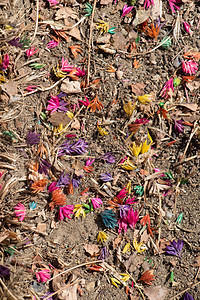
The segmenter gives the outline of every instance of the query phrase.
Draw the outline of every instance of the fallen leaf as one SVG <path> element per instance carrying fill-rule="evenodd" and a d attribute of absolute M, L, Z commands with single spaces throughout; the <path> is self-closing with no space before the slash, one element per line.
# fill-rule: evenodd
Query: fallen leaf
<path fill-rule="evenodd" d="M 112 4 L 113 0 L 100 0 L 100 3 L 101 5 L 105 5 Z"/>
<path fill-rule="evenodd" d="M 53 112 L 55 113 L 51 113 L 49 118 L 48 121 L 54 126 L 60 126 L 58 125 L 63 124 L 63 128 L 64 127 L 69 124 L 69 123 L 71 120 L 67 115 L 61 112 Z"/>
<path fill-rule="evenodd" d="M 124 264 L 126 268 L 129 272 L 135 272 L 140 266 L 143 262 L 144 258 L 143 259 L 143 255 L 138 256 L 136 251 L 135 253 L 134 253 L 130 256 L 128 260 L 126 260 Z"/>
<path fill-rule="evenodd" d="M 140 9 L 142 10 L 137 10 L 136 15 L 132 24 L 132 25 L 136 27 L 137 25 L 141 24 L 146 21 L 149 17 L 149 10 L 148 10 Z"/>
<path fill-rule="evenodd" d="M 121 235 L 116 236 L 118 237 L 113 241 L 113 250 L 117 247 L 119 247 L 122 243 L 122 239 Z"/>
<path fill-rule="evenodd" d="M 123 34 L 120 32 L 115 33 L 112 37 L 114 42 L 113 43 L 114 48 L 117 50 L 126 50 L 126 45 L 127 41 Z"/>
<path fill-rule="evenodd" d="M 16 83 L 12 81 L 8 81 L 8 82 L 1 84 L 1 90 L 5 92 L 10 96 L 12 96 L 16 95 L 18 91 L 17 87 L 18 87 L 17 83 Z"/>
<path fill-rule="evenodd" d="M 68 31 L 67 34 L 73 37 L 78 40 L 82 41 L 79 29 L 76 27 L 74 27 L 74 28 Z"/>
<path fill-rule="evenodd" d="M 136 96 L 143 95 L 144 93 L 144 89 L 146 85 L 143 83 L 135 83 L 137 84 L 132 83 L 131 86 L 132 91 Z"/>
<path fill-rule="evenodd" d="M 144 288 L 144 292 L 146 296 L 147 296 L 149 300 L 163 300 L 167 294 L 169 290 L 165 287 L 157 286 L 154 286 L 150 287 Z"/>
<path fill-rule="evenodd" d="M 69 81 L 69 79 L 67 78 L 62 82 L 61 87 L 61 91 L 68 94 L 72 94 L 81 93 L 80 83 L 77 81 Z"/>
<path fill-rule="evenodd" d="M 37 226 L 36 230 L 40 231 L 41 232 L 46 232 L 46 223 L 38 223 Z"/>
<path fill-rule="evenodd" d="M 80 127 L 80 123 L 77 118 L 74 118 L 71 124 L 71 128 L 74 129 L 75 129 L 79 130 L 81 126 Z"/>
<path fill-rule="evenodd" d="M 98 245 L 94 244 L 84 244 L 84 248 L 86 252 L 90 254 L 92 256 L 93 256 L 98 253 L 99 253 L 100 249 L 99 249 Z"/>
<path fill-rule="evenodd" d="M 16 233 L 8 230 L 4 230 L 0 235 L 0 243 L 2 243 L 4 241 L 9 240 L 7 239 L 15 240 L 19 239 Z"/>
<path fill-rule="evenodd" d="M 77 283 L 73 285 L 70 286 L 71 282 L 73 282 L 77 277 L 73 274 L 71 279 L 69 283 L 67 284 L 65 284 L 66 278 L 66 276 L 59 276 L 53 279 L 52 282 L 52 286 L 54 291 L 57 292 L 58 299 L 65 300 L 69 300 L 74 299 L 72 300 L 77 300 L 77 289 L 78 285 Z M 61 272 L 57 270 L 54 270 L 53 275 L 53 277 L 59 274 Z"/>
<path fill-rule="evenodd" d="M 176 104 L 176 105 L 184 107 L 192 111 L 197 111 L 198 109 L 198 105 L 195 103 L 178 103 L 180 104 Z"/>
<path fill-rule="evenodd" d="M 64 7 L 60 8 L 56 13 L 55 16 L 55 20 L 66 19 L 68 19 L 70 16 L 70 18 L 78 20 L 78 16 L 76 12 L 75 12 L 69 7 Z"/>
<path fill-rule="evenodd" d="M 195 258 L 196 264 L 193 266 L 197 267 L 200 267 L 200 256 L 198 256 Z"/>

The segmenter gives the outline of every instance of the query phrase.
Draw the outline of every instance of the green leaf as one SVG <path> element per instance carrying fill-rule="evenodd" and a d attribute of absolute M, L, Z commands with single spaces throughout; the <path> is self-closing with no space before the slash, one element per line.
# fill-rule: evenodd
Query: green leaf
<path fill-rule="evenodd" d="M 109 29 L 108 32 L 108 33 L 113 34 L 117 33 L 115 31 L 116 27 L 113 27 Z"/>
<path fill-rule="evenodd" d="M 183 218 L 183 211 L 177 218 L 176 222 L 179 224 L 182 222 Z"/>
<path fill-rule="evenodd" d="M 161 46 L 163 49 L 167 49 L 172 45 L 172 41 L 170 37 L 165 37 L 161 42 L 161 43 L 164 42 Z"/>
<path fill-rule="evenodd" d="M 35 69 L 40 69 L 45 67 L 45 65 L 37 63 L 33 63 L 29 65 L 31 67 Z"/>
<path fill-rule="evenodd" d="M 134 186 L 135 193 L 140 196 L 142 196 L 144 192 L 144 187 L 142 186 L 136 186 L 135 188 Z"/>
<path fill-rule="evenodd" d="M 173 271 L 171 271 L 170 276 L 170 282 L 173 282 L 174 280 L 174 276 Z"/>
<path fill-rule="evenodd" d="M 87 14 L 85 16 L 87 17 L 91 15 L 93 10 L 93 6 L 89 3 L 87 2 L 85 5 L 85 9 L 84 9 Z"/>
<path fill-rule="evenodd" d="M 135 41 L 136 44 L 139 43 L 140 39 L 139 32 Z"/>

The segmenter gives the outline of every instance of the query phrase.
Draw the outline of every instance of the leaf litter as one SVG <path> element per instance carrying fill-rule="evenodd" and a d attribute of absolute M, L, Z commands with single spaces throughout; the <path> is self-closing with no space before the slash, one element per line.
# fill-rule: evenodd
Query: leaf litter
<path fill-rule="evenodd" d="M 10 6 L 4 3 L 7 13 L 2 8 L 1 13 L 5 20 L 0 23 L 3 47 L 0 54 L 0 141 L 1 145 L 0 162 L 0 220 L 1 224 L 0 239 L 1 243 L 0 292 L 4 298 L 21 299 L 110 299 L 182 299 L 198 299 L 199 272 L 198 217 L 199 155 L 200 136 L 199 117 L 199 46 L 197 34 L 199 26 L 197 0 L 192 3 L 178 0 L 106 1 L 77 2 L 52 0 L 41 3 L 37 0 L 33 5 L 26 0 L 24 5 L 19 1 Z M 33 8 L 32 17 L 28 18 L 30 4 Z"/>

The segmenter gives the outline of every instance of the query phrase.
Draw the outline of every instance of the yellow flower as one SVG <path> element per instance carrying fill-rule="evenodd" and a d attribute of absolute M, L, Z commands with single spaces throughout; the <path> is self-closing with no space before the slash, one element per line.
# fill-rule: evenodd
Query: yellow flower
<path fill-rule="evenodd" d="M 74 116 L 75 115 L 71 112 L 69 110 L 66 114 L 68 117 L 72 119 Z"/>
<path fill-rule="evenodd" d="M 138 101 L 143 104 L 147 104 L 151 102 L 152 100 L 152 95 L 148 94 L 146 94 L 142 96 L 138 96 Z"/>
<path fill-rule="evenodd" d="M 147 140 L 144 140 L 146 141 L 142 144 L 141 153 L 143 154 L 147 152 L 148 152 L 149 149 L 151 145 L 151 143 L 149 144 L 147 144 Z"/>
<path fill-rule="evenodd" d="M 121 282 L 115 278 L 111 278 L 110 276 L 111 282 L 114 286 L 118 288 L 119 286 L 116 284 L 120 284 L 121 286 Z"/>
<path fill-rule="evenodd" d="M 100 135 L 104 136 L 109 134 L 107 131 L 100 126 L 97 126 L 97 127 L 99 131 Z"/>
<path fill-rule="evenodd" d="M 127 160 L 126 160 L 121 164 L 120 165 L 123 169 L 128 170 L 132 170 L 138 168 L 134 165 L 133 164 L 129 159 L 130 159 L 128 156 Z"/>
<path fill-rule="evenodd" d="M 96 23 L 97 28 L 100 32 L 101 34 L 106 33 L 109 31 L 109 24 L 106 22 L 102 20 L 100 20 L 99 23 Z"/>
<path fill-rule="evenodd" d="M 66 73 L 62 71 L 61 70 L 59 67 L 59 65 L 57 65 L 56 69 L 54 66 L 53 69 L 54 75 L 58 78 L 62 78 L 66 76 L 67 73 Z"/>
<path fill-rule="evenodd" d="M 63 134 L 68 128 L 68 125 L 66 125 L 63 129 L 63 124 L 61 123 L 60 125 L 54 128 L 54 135 L 58 135 L 59 133 Z"/>
<path fill-rule="evenodd" d="M 129 194 L 131 194 L 131 179 L 128 183 L 126 189 L 127 187 L 128 193 Z"/>
<path fill-rule="evenodd" d="M 126 273 L 120 273 L 120 274 L 123 278 L 122 279 L 125 283 L 128 279 L 129 281 L 130 275 Z"/>
<path fill-rule="evenodd" d="M 12 30 L 14 28 L 11 26 L 6 24 L 5 27 L 6 30 Z"/>
<path fill-rule="evenodd" d="M 85 219 L 85 212 L 81 204 L 78 204 L 74 206 L 74 208 L 73 212 L 75 212 L 75 217 L 79 218 L 79 216 L 83 216 Z"/>
<path fill-rule="evenodd" d="M 143 243 L 143 242 L 138 243 L 136 239 L 134 239 L 133 244 L 133 245 L 135 249 L 138 253 L 142 253 L 143 251 L 147 250 L 147 248 Z"/>
<path fill-rule="evenodd" d="M 130 243 L 127 243 L 123 249 L 122 252 L 124 254 L 129 251 L 130 251 L 131 247 L 130 248 Z"/>
<path fill-rule="evenodd" d="M 97 242 L 101 241 L 101 243 L 106 242 L 107 238 L 108 238 L 107 234 L 103 231 L 100 231 L 98 234 L 97 238 Z"/>
<path fill-rule="evenodd" d="M 128 116 L 130 117 L 132 114 L 135 108 L 136 104 L 134 104 L 136 103 L 132 104 L 132 100 L 129 101 L 129 102 L 125 104 L 124 102 L 123 108 L 127 115 Z"/>
<path fill-rule="evenodd" d="M 141 151 L 142 145 L 141 143 L 138 147 L 135 143 L 134 141 L 132 147 L 129 147 L 131 151 L 134 156 L 138 157 L 138 156 Z"/>

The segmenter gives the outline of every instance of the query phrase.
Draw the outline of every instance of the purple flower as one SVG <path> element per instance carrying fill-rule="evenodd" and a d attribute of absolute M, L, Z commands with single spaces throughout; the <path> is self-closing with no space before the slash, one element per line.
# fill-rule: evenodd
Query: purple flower
<path fill-rule="evenodd" d="M 174 90 L 173 77 L 171 77 L 165 84 L 162 90 L 161 91 L 160 96 L 161 94 L 161 98 L 162 97 L 168 98 L 168 93 L 170 89 L 174 92 Z"/>
<path fill-rule="evenodd" d="M 10 274 L 10 269 L 7 267 L 3 265 L 0 265 L 0 278 L 5 278 L 3 277 L 8 278 L 9 278 Z"/>
<path fill-rule="evenodd" d="M 53 300 L 53 298 L 49 296 L 54 294 L 55 293 L 48 292 L 44 294 L 41 299 L 43 299 L 47 298 L 48 295 L 48 300 Z"/>
<path fill-rule="evenodd" d="M 76 154 L 80 155 L 85 153 L 87 151 L 86 149 L 88 146 L 86 142 L 84 140 L 80 139 L 76 142 L 72 142 L 67 140 L 67 141 L 62 144 L 58 152 L 58 156 L 61 156 L 65 154 L 72 155 L 72 154 Z"/>
<path fill-rule="evenodd" d="M 110 254 L 109 255 L 109 251 L 108 251 L 106 246 L 102 248 L 101 251 L 101 252 L 98 258 L 100 260 L 106 260 Z"/>
<path fill-rule="evenodd" d="M 72 151 L 77 154 L 83 154 L 87 151 L 86 149 L 88 146 L 86 142 L 84 140 L 80 139 L 77 141 L 77 142 L 72 145 Z"/>
<path fill-rule="evenodd" d="M 72 184 L 74 188 L 78 188 L 81 182 L 79 178 L 75 175 L 74 174 L 74 178 L 72 180 Z"/>
<path fill-rule="evenodd" d="M 111 174 L 107 172 L 104 174 L 100 174 L 100 180 L 105 181 L 103 182 L 107 182 L 113 180 L 113 178 Z"/>
<path fill-rule="evenodd" d="M 62 92 L 60 92 L 57 96 L 57 97 L 62 98 L 66 97 L 68 95 L 66 93 Z"/>
<path fill-rule="evenodd" d="M 58 109 L 59 112 L 65 112 L 65 113 L 70 109 L 66 108 L 66 104 L 67 105 L 69 104 L 67 103 L 63 100 L 61 100 L 60 103 L 60 105 Z"/>
<path fill-rule="evenodd" d="M 124 5 L 122 14 L 121 18 L 122 18 L 128 14 L 130 13 L 133 8 L 133 6 L 128 7 L 130 6 L 127 5 Z"/>
<path fill-rule="evenodd" d="M 181 253 L 183 246 L 183 240 L 178 239 L 177 243 L 174 239 L 172 242 L 171 241 L 169 246 L 166 246 L 166 253 L 172 255 L 178 256 L 179 258 L 181 257 Z"/>
<path fill-rule="evenodd" d="M 183 300 L 194 300 L 194 299 L 187 291 L 184 296 Z"/>
<path fill-rule="evenodd" d="M 63 172 L 60 177 L 56 185 L 57 187 L 62 188 L 60 187 L 65 187 L 65 186 L 70 184 L 70 181 L 69 174 L 64 175 L 64 172 Z"/>
<path fill-rule="evenodd" d="M 9 43 L 11 46 L 20 47 L 20 49 L 23 45 L 23 43 L 20 43 L 20 38 L 18 37 L 19 38 L 14 38 L 10 41 L 9 42 Z"/>
<path fill-rule="evenodd" d="M 126 217 L 129 210 L 130 210 L 130 206 L 128 205 L 119 205 L 119 208 L 120 218 L 125 218 Z"/>
<path fill-rule="evenodd" d="M 106 163 L 110 164 L 111 163 L 115 163 L 115 158 L 112 153 L 113 152 L 109 152 L 107 153 L 106 153 L 103 155 L 99 157 L 99 159 L 103 159 Z"/>
<path fill-rule="evenodd" d="M 41 158 L 39 163 L 38 172 L 39 174 L 43 174 L 43 172 L 46 176 L 48 174 L 48 170 L 51 166 L 51 164 L 45 160 Z"/>
<path fill-rule="evenodd" d="M 35 131 L 31 132 L 30 130 L 27 134 L 26 139 L 27 144 L 32 145 L 36 144 L 35 145 L 39 144 L 40 140 L 40 134 L 39 134 Z"/>
<path fill-rule="evenodd" d="M 182 133 L 184 130 L 184 125 L 183 127 L 182 122 L 184 121 L 178 120 L 173 119 L 174 123 L 174 129 L 177 134 L 180 133 Z"/>

